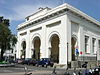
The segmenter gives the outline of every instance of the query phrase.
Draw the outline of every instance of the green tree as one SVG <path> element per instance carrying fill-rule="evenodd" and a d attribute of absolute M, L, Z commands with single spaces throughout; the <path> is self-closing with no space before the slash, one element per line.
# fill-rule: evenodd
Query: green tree
<path fill-rule="evenodd" d="M 15 43 L 16 45 L 15 38 L 12 34 L 10 29 L 9 28 L 10 24 L 9 26 L 9 20 L 7 19 L 2 18 L 4 17 L 0 17 L 0 42 L 1 56 L 1 60 L 0 61 L 4 60 L 3 59 L 3 55 L 6 50 L 10 50 L 11 48 L 11 42 L 14 47 Z M 17 40 L 17 39 L 16 38 L 16 40 Z"/>

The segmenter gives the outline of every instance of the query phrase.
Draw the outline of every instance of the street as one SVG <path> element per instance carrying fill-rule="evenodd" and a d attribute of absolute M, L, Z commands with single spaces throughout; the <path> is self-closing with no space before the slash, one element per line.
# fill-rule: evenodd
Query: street
<path fill-rule="evenodd" d="M 33 75 L 51 75 L 53 73 L 54 69 L 53 67 L 49 67 L 49 65 L 47 68 L 40 66 L 38 67 L 30 65 L 23 65 L 17 64 L 13 67 L 0 67 L 0 75 L 21 75 L 25 74 L 25 66 L 26 68 L 27 66 L 27 71 L 26 72 L 31 72 L 32 74 Z M 67 72 L 66 71 L 65 69 L 58 68 L 56 70 L 55 68 L 55 72 L 58 74 L 56 75 L 63 75 Z M 73 71 L 74 73 L 73 69 L 69 69 L 70 75 L 72 75 Z M 76 72 L 78 72 L 77 70 Z"/>
<path fill-rule="evenodd" d="M 24 75 L 25 73 L 32 73 L 32 75 L 53 75 L 52 73 L 56 73 L 56 75 L 67 75 L 67 73 L 70 73 L 70 75 L 73 75 L 73 73 L 76 73 L 77 75 L 85 75 L 85 73 L 84 72 L 88 72 L 89 71 L 89 69 L 85 69 L 85 68 L 78 68 L 76 70 L 72 68 L 68 69 L 67 71 L 66 69 L 56 68 L 55 69 L 53 67 L 50 67 L 48 66 L 46 69 L 45 67 L 39 66 L 40 67 L 32 66 L 32 65 L 21 65 L 21 64 L 16 64 L 15 66 L 12 67 L 0 67 L 0 75 Z M 81 72 L 81 74 L 79 74 L 79 71 Z M 98 73 L 97 75 L 99 75 Z M 54 74 L 55 75 L 55 74 Z"/>
<path fill-rule="evenodd" d="M 42 66 L 38 67 L 30 65 L 29 66 L 27 65 L 18 65 L 20 64 L 16 65 L 13 67 L 0 67 L 0 75 L 17 75 L 15 74 L 20 75 L 26 74 L 25 73 L 25 68 L 26 66 L 28 70 L 26 71 L 31 72 L 32 72 L 33 75 L 35 74 L 36 75 L 51 75 L 52 71 L 53 73 L 53 68 L 51 67 L 46 68 L 44 67 L 40 67 Z M 63 69 L 57 69 L 56 72 L 60 74 L 65 70 Z"/>

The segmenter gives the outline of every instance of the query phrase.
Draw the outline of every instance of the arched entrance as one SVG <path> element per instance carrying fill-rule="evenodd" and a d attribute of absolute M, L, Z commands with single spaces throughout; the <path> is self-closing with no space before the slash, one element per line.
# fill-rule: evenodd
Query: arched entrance
<path fill-rule="evenodd" d="M 26 41 L 23 41 L 21 45 L 22 48 L 21 53 L 21 58 L 25 59 L 26 51 Z"/>
<path fill-rule="evenodd" d="M 33 42 L 33 49 L 34 47 L 33 51 L 32 58 L 36 59 L 40 59 L 40 54 L 41 56 L 40 52 L 40 48 L 41 42 L 39 37 L 37 36 L 33 39 L 32 44 Z"/>
<path fill-rule="evenodd" d="M 50 56 L 52 60 L 56 63 L 59 63 L 59 36 L 57 34 L 53 34 L 51 37 L 51 56 Z"/>
<path fill-rule="evenodd" d="M 75 50 L 77 46 L 77 41 L 76 37 L 72 37 L 71 39 L 72 49 L 72 61 L 73 61 L 77 60 L 75 58 Z"/>

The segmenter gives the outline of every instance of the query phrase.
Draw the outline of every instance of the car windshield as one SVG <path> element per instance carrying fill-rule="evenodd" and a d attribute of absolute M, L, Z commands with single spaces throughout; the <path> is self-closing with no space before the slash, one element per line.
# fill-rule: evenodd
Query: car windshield
<path fill-rule="evenodd" d="M 42 58 L 42 60 L 50 60 L 50 58 Z"/>

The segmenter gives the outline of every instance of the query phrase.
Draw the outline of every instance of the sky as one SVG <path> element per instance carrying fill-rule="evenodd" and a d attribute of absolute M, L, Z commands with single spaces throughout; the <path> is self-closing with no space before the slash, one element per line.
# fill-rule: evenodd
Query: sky
<path fill-rule="evenodd" d="M 18 24 L 20 24 L 25 21 L 25 17 L 29 16 L 30 15 L 36 11 L 37 11 L 39 7 L 48 7 L 53 8 L 58 6 L 64 3 L 67 3 L 82 11 L 92 17 L 99 21 L 100 21 L 100 0 L 0 0 L 0 16 L 4 16 L 4 18 L 9 19 L 10 19 L 10 28 L 13 34 L 17 34 L 17 28 Z"/>

